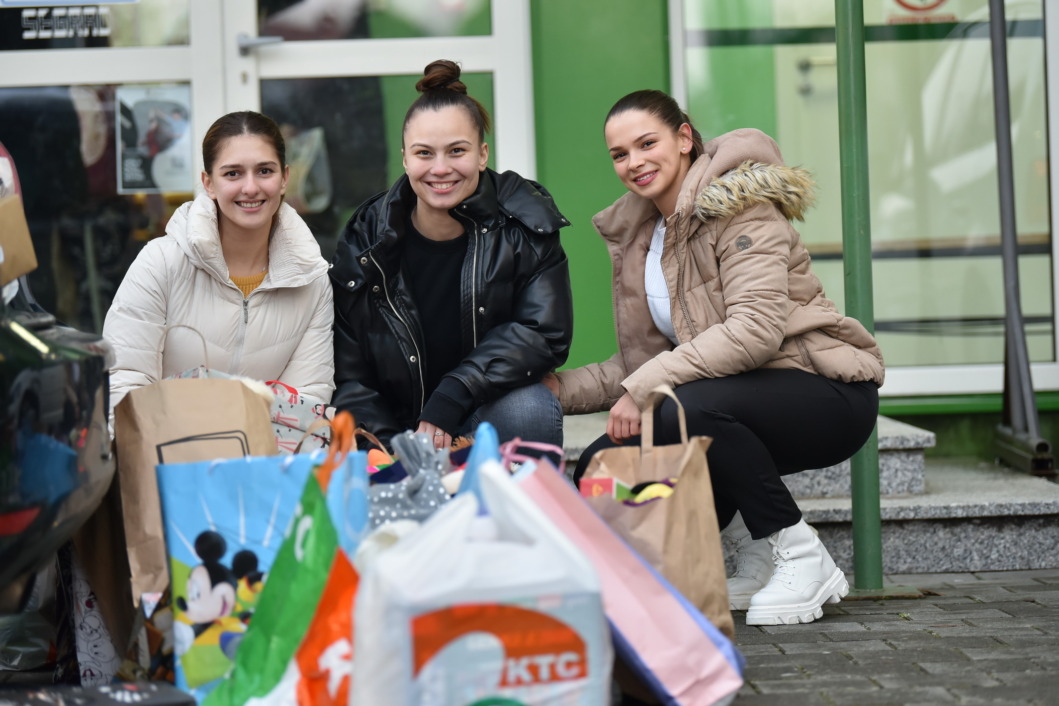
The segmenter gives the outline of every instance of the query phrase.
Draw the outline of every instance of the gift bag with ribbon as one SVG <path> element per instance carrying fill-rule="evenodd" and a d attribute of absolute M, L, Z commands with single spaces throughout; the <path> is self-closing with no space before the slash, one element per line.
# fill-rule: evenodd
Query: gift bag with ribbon
<path fill-rule="evenodd" d="M 713 624 L 729 636 L 734 636 L 734 626 L 729 608 L 724 559 L 706 456 L 711 439 L 703 436 L 688 437 L 684 410 L 671 388 L 662 385 L 652 391 L 641 417 L 641 446 L 619 446 L 597 452 L 589 462 L 581 482 L 582 494 L 606 522 L 710 619 Z M 660 446 L 654 444 L 654 410 L 668 396 L 677 404 L 681 440 L 679 444 Z M 634 497 L 624 498 L 608 493 L 585 492 L 585 487 L 602 480 L 613 480 L 630 489 Z"/>
<path fill-rule="evenodd" d="M 667 706 L 703 706 L 730 702 L 742 685 L 743 660 L 731 641 L 676 589 L 627 544 L 587 505 L 586 501 L 550 463 L 542 460 L 538 465 L 522 468 L 514 477 L 522 489 L 560 530 L 583 551 L 599 575 L 604 607 L 610 623 L 616 653 L 615 676 L 624 691 L 648 703 L 661 703 Z"/>
<path fill-rule="evenodd" d="M 518 488 L 508 473 L 493 458 L 476 466 L 473 451 L 460 493 L 422 524 L 418 530 L 378 555 L 362 577 L 355 610 L 354 675 L 350 703 L 394 706 L 428 704 L 514 703 L 529 704 L 575 703 L 588 705 L 609 703 L 612 652 L 596 574 L 584 556 Z M 476 492 L 470 492 L 476 475 L 481 480 Z"/>
<path fill-rule="evenodd" d="M 251 623 L 274 562 L 311 472 L 328 467 L 327 453 L 321 450 L 307 454 L 256 456 L 179 464 L 165 463 L 156 468 L 170 569 L 174 612 L 174 650 L 176 657 L 176 684 L 201 701 L 229 672 Z"/>
<path fill-rule="evenodd" d="M 330 427 L 321 421 L 328 419 L 334 411 L 323 400 L 303 393 L 281 381 L 275 380 L 266 383 L 275 396 L 270 413 L 278 449 L 284 453 L 292 453 L 326 447 L 329 443 L 329 435 Z"/>
<path fill-rule="evenodd" d="M 288 532 L 273 564 L 252 621 L 236 656 L 234 666 L 226 680 L 205 697 L 206 706 L 235 704 L 325 706 L 347 704 L 352 662 L 352 612 L 359 578 L 349 559 L 368 529 L 367 453 L 356 450 L 350 413 L 341 411 L 332 422 L 332 441 L 326 462 L 315 471 L 306 484 Z"/>

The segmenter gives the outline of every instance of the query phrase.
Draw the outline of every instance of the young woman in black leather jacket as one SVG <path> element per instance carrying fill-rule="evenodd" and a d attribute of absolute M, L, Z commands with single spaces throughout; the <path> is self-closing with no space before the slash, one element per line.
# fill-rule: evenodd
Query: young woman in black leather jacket
<path fill-rule="evenodd" d="M 336 408 L 352 411 L 357 421 L 387 444 L 393 435 L 408 428 L 431 435 L 437 448 L 449 447 L 455 437 L 470 434 L 483 419 L 495 425 L 501 440 L 513 437 L 562 445 L 562 413 L 556 399 L 539 380 L 565 362 L 572 334 L 572 308 L 567 260 L 557 231 L 568 223 L 543 187 L 512 172 L 500 174 L 487 168 L 489 116 L 479 102 L 468 95 L 455 63 L 440 60 L 428 65 L 416 88 L 421 94 L 408 110 L 403 127 L 404 174 L 388 191 L 371 198 L 353 214 L 337 247 L 331 270 L 335 301 Z"/>

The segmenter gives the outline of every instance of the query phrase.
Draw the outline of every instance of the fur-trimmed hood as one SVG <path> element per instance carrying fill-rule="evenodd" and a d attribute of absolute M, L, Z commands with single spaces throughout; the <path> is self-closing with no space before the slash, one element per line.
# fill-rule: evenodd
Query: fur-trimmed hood
<path fill-rule="evenodd" d="M 804 220 L 804 215 L 814 200 L 814 184 L 808 171 L 801 168 L 756 162 L 748 160 L 704 186 L 695 199 L 695 213 L 702 220 L 734 216 L 752 205 L 763 203 L 774 203 L 788 220 Z"/>

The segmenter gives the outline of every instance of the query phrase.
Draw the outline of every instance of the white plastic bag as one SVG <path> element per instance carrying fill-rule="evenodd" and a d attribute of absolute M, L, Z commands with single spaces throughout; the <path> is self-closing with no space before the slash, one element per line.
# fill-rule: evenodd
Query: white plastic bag
<path fill-rule="evenodd" d="M 497 696 L 528 704 L 609 704 L 613 653 L 596 573 L 581 551 L 567 540 L 494 460 L 480 466 L 481 488 L 487 512 L 482 513 L 475 493 L 464 493 L 440 509 L 415 532 L 379 556 L 362 579 L 355 607 L 354 670 L 351 703 L 421 706 L 461 706 Z"/>

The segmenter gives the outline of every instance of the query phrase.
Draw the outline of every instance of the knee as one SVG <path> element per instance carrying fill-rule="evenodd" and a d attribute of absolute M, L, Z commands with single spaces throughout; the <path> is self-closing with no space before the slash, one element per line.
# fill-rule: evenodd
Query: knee
<path fill-rule="evenodd" d="M 539 441 L 561 446 L 563 442 L 563 414 L 561 406 L 556 398 L 544 384 L 534 384 L 513 390 L 481 410 L 480 418 L 490 421 L 498 430 L 502 441 L 518 436 L 526 440 Z"/>

